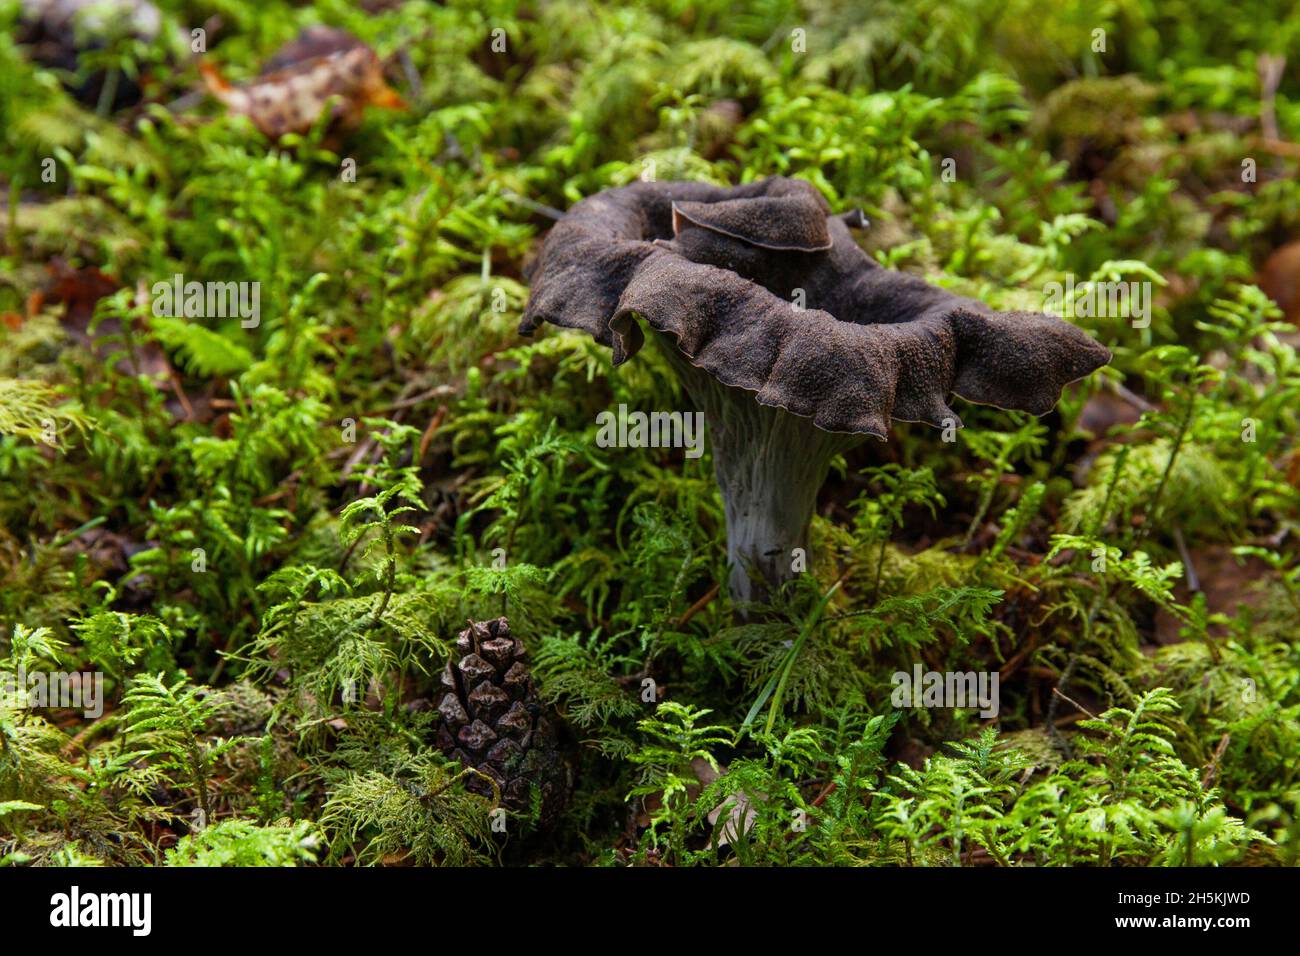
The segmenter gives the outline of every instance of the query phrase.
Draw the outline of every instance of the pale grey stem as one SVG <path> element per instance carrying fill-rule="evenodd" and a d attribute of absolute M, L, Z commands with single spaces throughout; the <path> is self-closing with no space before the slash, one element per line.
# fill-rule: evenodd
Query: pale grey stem
<path fill-rule="evenodd" d="M 724 506 L 728 538 L 729 588 L 733 600 L 740 602 L 765 601 L 770 591 L 796 576 L 798 554 L 804 555 L 803 567 L 807 566 L 809 527 L 819 491 L 834 456 L 863 441 L 862 435 L 825 432 L 810 420 L 757 402 L 753 392 L 724 385 L 709 372 L 692 364 L 676 347 L 673 337 L 657 332 L 652 335 L 669 360 L 690 399 L 705 416 L 716 476 Z"/>

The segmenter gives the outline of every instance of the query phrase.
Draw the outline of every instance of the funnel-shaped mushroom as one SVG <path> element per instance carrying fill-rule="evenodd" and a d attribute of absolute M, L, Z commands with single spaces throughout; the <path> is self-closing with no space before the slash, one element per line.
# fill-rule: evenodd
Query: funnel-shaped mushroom
<path fill-rule="evenodd" d="M 553 229 L 532 271 L 533 289 L 519 332 L 529 334 L 544 322 L 584 330 L 613 349 L 615 365 L 633 356 L 644 343 L 643 320 L 709 423 L 717 479 L 725 506 L 733 598 L 750 601 L 793 575 L 795 549 L 806 549 L 809 521 L 832 457 L 868 435 L 885 439 L 890 420 L 961 426 L 946 400 L 953 393 L 969 401 L 1045 415 L 1055 404 L 1063 387 L 1109 362 L 1109 350 L 1061 319 L 1040 314 L 1004 313 L 880 266 L 859 249 L 848 230 L 865 224 L 857 212 L 834 217 L 820 193 L 806 182 L 776 177 L 730 189 L 697 183 L 642 183 L 603 192 L 576 204 Z"/>

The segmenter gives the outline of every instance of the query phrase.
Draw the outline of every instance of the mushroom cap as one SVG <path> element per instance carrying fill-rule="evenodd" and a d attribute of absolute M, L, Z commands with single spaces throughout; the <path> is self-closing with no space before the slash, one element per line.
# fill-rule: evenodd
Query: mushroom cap
<path fill-rule="evenodd" d="M 519 329 L 526 336 L 544 322 L 585 331 L 613 349 L 615 365 L 628 360 L 645 342 L 637 318 L 674 338 L 681 354 L 724 384 L 753 393 L 754 400 L 810 419 L 822 430 L 886 437 L 889 419 L 961 425 L 946 399 L 954 393 L 969 401 L 1043 415 L 1054 407 L 1064 386 L 1110 362 L 1110 351 L 1070 323 L 1041 313 L 997 313 L 977 300 L 962 297 L 878 265 L 855 244 L 849 227 L 863 225 L 860 212 L 836 216 L 813 185 L 781 176 L 730 188 L 700 183 L 639 183 L 602 192 L 577 203 L 551 230 L 531 271 L 532 292 Z"/>

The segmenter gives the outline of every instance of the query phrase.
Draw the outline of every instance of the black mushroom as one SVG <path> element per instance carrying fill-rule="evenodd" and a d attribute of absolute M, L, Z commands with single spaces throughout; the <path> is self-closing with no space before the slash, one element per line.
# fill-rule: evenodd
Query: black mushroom
<path fill-rule="evenodd" d="M 532 291 L 519 331 L 527 336 L 544 322 L 587 332 L 612 349 L 616 366 L 633 356 L 644 343 L 643 321 L 708 422 L 715 469 L 726 512 L 731 593 L 736 600 L 754 600 L 794 575 L 796 549 L 804 549 L 818 492 L 833 457 L 869 435 L 885 440 L 890 419 L 960 428 L 947 396 L 1042 415 L 1053 409 L 1064 386 L 1108 363 L 1111 353 L 1083 331 L 1053 316 L 1020 312 L 1003 313 L 874 263 L 855 243 L 849 228 L 865 225 L 859 212 L 835 216 L 820 193 L 805 181 L 775 177 L 729 189 L 700 183 L 644 183 L 605 191 L 578 203 L 552 229 L 531 272 Z"/>

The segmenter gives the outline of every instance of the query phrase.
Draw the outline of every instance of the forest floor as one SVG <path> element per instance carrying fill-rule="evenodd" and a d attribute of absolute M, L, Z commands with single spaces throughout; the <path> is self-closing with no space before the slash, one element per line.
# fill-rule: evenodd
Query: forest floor
<path fill-rule="evenodd" d="M 590 2 L 161 2 L 160 27 L 22 42 L 19 2 L 0 0 L 0 593 L 0 850 L 0 864 L 308 865 L 1294 865 L 1300 857 L 1300 379 L 1295 325 L 1300 315 L 1300 11 L 1278 1 L 1250 16 L 1211 0 L 1038 5 L 1025 0 Z M 710 456 L 598 443 L 600 412 L 691 408 L 667 362 L 650 347 L 615 369 L 609 347 L 554 326 L 521 338 L 530 264 L 558 213 L 599 190 L 647 179 L 737 185 L 777 174 L 812 182 L 836 213 L 861 208 L 871 222 L 858 241 L 878 262 L 1002 310 L 1055 311 L 1114 353 L 1043 417 L 962 403 L 958 440 L 906 422 L 837 456 L 818 499 L 805 575 L 748 613 L 729 599 L 725 520 Z M 446 743 L 443 672 L 499 633 L 470 627 L 505 616 L 531 680 L 505 692 L 531 720 L 512 793 Z M 896 698 L 897 674 L 996 677 L 996 712 Z M 354 60 L 305 61 L 276 51 L 320 23 L 359 41 Z M 81 45 L 79 75 L 46 64 Z M 304 61 L 339 99 L 313 98 Z"/>

